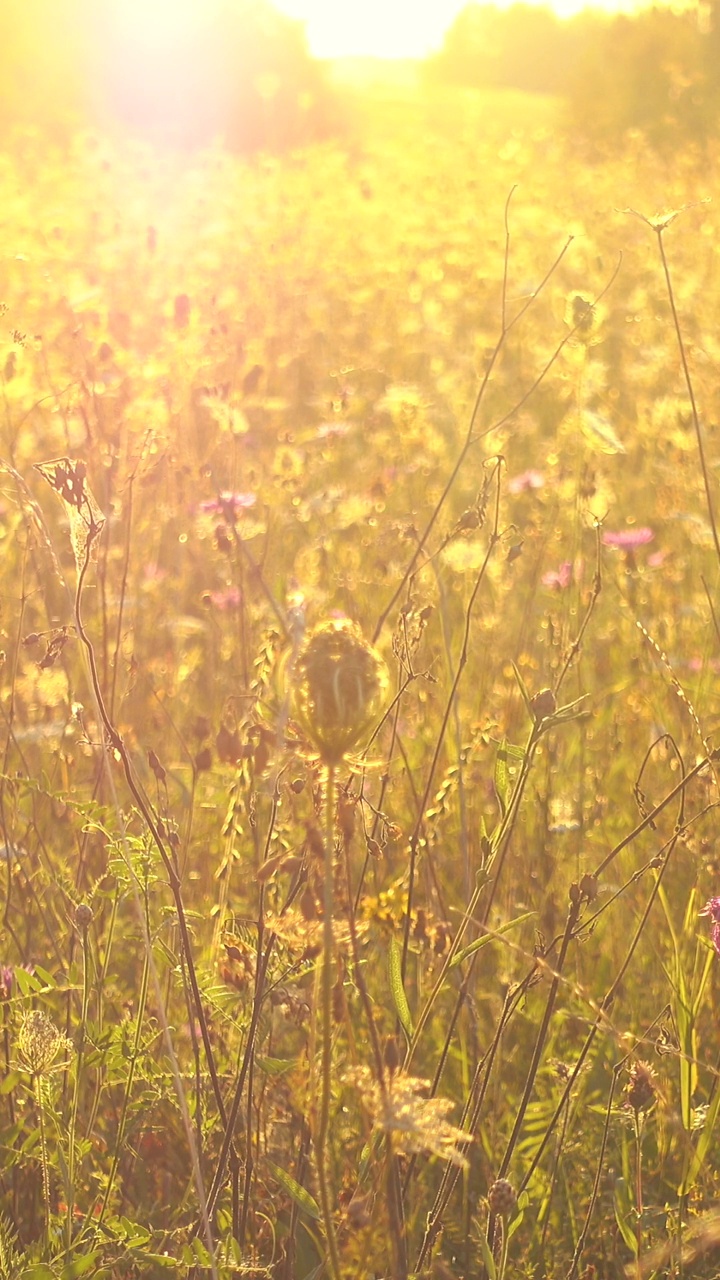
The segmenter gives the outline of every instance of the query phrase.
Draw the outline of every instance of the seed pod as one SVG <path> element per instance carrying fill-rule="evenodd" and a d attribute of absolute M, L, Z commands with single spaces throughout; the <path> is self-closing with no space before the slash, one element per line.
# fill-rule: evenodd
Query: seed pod
<path fill-rule="evenodd" d="M 299 652 L 293 674 L 292 701 L 293 711 L 322 763 L 330 767 L 336 766 L 357 746 L 371 726 L 388 685 L 388 673 L 382 658 L 365 639 L 357 626 L 346 617 L 321 624 L 310 633 Z"/>

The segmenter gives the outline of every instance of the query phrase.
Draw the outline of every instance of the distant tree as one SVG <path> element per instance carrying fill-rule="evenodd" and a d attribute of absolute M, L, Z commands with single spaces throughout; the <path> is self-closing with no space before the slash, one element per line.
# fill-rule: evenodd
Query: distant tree
<path fill-rule="evenodd" d="M 698 25 L 696 13 L 654 8 L 630 17 L 620 15 L 606 22 L 599 38 L 587 42 L 568 88 L 568 120 L 574 128 L 596 141 L 615 142 L 629 129 L 640 130 L 652 146 L 663 151 L 691 141 L 702 142 L 718 130 L 718 64 L 717 33 L 705 34 Z"/>
<path fill-rule="evenodd" d="M 717 132 L 720 119 L 720 0 L 709 0 L 699 9 L 676 12 L 669 8 L 644 9 L 632 16 L 606 16 L 588 9 L 568 22 L 557 19 L 550 11 L 519 3 L 502 12 L 493 5 L 468 4 L 449 29 L 442 50 L 426 63 L 426 77 L 431 80 L 477 87 L 502 87 L 559 94 L 565 99 L 567 132 L 599 144 L 616 145 L 629 129 L 640 130 L 653 147 L 670 149 L 685 141 L 702 142 Z"/>
<path fill-rule="evenodd" d="M 448 31 L 441 51 L 428 60 L 426 71 L 429 79 L 469 87 L 501 87 L 548 93 L 561 93 L 565 91 L 586 36 L 579 37 L 576 21 L 561 21 L 548 9 L 520 2 L 503 11 L 491 4 L 470 3 L 458 16 Z"/>

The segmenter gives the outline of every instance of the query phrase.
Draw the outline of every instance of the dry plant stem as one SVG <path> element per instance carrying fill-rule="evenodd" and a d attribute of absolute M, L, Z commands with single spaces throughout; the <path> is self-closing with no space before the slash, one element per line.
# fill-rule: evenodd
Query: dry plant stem
<path fill-rule="evenodd" d="M 282 610 L 275 599 L 260 569 L 251 553 L 238 533 L 234 520 L 230 526 L 234 544 L 241 556 L 245 560 L 254 580 L 258 582 L 265 597 L 280 627 L 284 639 L 288 640 L 290 635 L 286 619 Z"/>
<path fill-rule="evenodd" d="M 716 748 L 709 756 L 705 756 L 691 769 L 686 773 L 676 785 L 641 821 L 629 834 L 619 841 L 594 870 L 593 874 L 595 878 L 599 878 L 607 868 L 612 863 L 622 850 L 635 841 L 638 836 L 649 827 L 653 827 L 656 819 L 673 800 L 681 795 L 686 789 L 689 783 L 720 757 L 720 749 Z"/>
<path fill-rule="evenodd" d="M 471 447 L 476 441 L 473 432 L 489 380 L 511 330 L 522 318 L 531 305 L 539 296 L 563 259 L 572 241 L 570 237 L 538 286 L 509 322 L 506 321 L 506 299 L 510 241 L 509 218 L 509 206 L 516 187 L 512 187 L 505 205 L 505 226 L 506 230 L 501 305 L 501 332 L 490 356 L 476 396 L 465 440 L 448 479 L 401 580 L 378 620 L 372 639 L 375 643 L 392 609 L 404 590 L 459 474 Z M 512 416 L 528 396 L 523 397 L 507 417 Z M 528 395 L 538 386 L 536 380 Z M 551 363 L 557 358 L 558 350 L 553 355 Z M 573 329 L 564 342 L 572 335 Z M 541 377 L 547 372 L 548 365 Z"/>
<path fill-rule="evenodd" d="M 122 566 L 118 605 L 117 622 L 115 630 L 114 645 L 112 664 L 112 676 L 109 701 L 109 716 L 114 718 L 120 652 L 122 640 L 122 630 L 125 604 L 127 596 L 127 588 L 130 560 L 133 511 L 133 487 L 135 475 L 131 474 L 128 484 L 127 515 L 126 520 L 127 533 Z"/>
<path fill-rule="evenodd" d="M 695 396 L 680 325 L 663 240 L 664 226 L 655 226 L 655 230 L 664 274 L 683 371 L 689 397 L 693 422 L 695 430 L 708 512 L 718 566 L 720 567 L 720 544 L 708 470 L 705 455 L 701 429 Z"/>
<path fill-rule="evenodd" d="M 505 813 L 492 839 L 492 853 L 485 868 L 494 872 L 480 923 L 486 927 L 500 879 L 510 837 L 532 769 L 538 743 L 543 731 L 542 724 L 533 724 L 523 755 L 523 764 Z M 407 1058 L 411 1059 L 419 1042 L 420 1033 L 441 990 L 466 928 L 474 914 L 486 883 L 483 879 L 473 893 L 438 979 L 421 1011 Z M 578 652 L 602 588 L 600 560 L 600 531 L 597 531 L 597 564 L 592 591 L 578 633 L 566 654 L 554 690 L 559 691 Z M 433 1095 L 437 1090 L 450 1045 L 467 987 L 465 982 L 460 988 L 436 1074 L 433 1080 Z M 423 814 L 428 800 L 429 790 L 427 786 L 420 810 Z M 477 959 L 476 953 L 470 960 L 469 977 Z M 451 703 L 447 701 L 446 722 Z"/>
<path fill-rule="evenodd" d="M 624 979 L 646 926 L 658 894 L 673 850 L 682 832 L 678 833 L 672 837 L 670 848 L 659 871 L 640 920 L 619 970 L 599 1006 L 595 1020 L 590 1029 L 540 1144 L 520 1184 L 520 1190 L 525 1189 L 542 1158 L 550 1137 L 558 1122 L 596 1037 L 602 1028 L 607 1027 L 608 1021 L 607 1015 L 614 1001 L 617 990 Z M 580 924 L 580 933 L 593 922 L 587 921 Z"/>
<path fill-rule="evenodd" d="M 609 1136 L 613 1103 L 620 1069 L 616 1067 L 613 1072 L 613 1077 L 605 1113 L 602 1137 L 593 1186 L 589 1204 L 584 1223 L 577 1242 L 571 1266 L 565 1280 L 577 1280 L 579 1269 L 586 1240 L 595 1206 L 600 1193 L 603 1168 Z"/>
<path fill-rule="evenodd" d="M 444 985 L 448 973 L 462 941 L 466 928 L 473 918 L 487 881 L 484 876 L 476 887 L 466 908 L 435 983 L 418 1017 L 412 1041 L 409 1047 L 405 1064 L 407 1068 L 418 1047 L 421 1036 L 435 1002 Z M 488 861 L 488 870 L 497 863 L 500 868 L 525 788 L 530 775 L 538 737 L 537 726 L 533 726 L 523 757 L 522 768 L 503 819 L 493 840 L 493 853 Z"/>
<path fill-rule="evenodd" d="M 32 1079 L 38 1113 L 42 1176 L 44 1214 L 43 1237 L 46 1244 L 49 1240 L 51 1211 L 50 1196 L 49 1162 L 45 1121 L 45 1104 L 43 1094 L 43 1082 L 41 1076 L 35 1072 Z"/>
<path fill-rule="evenodd" d="M 72 1231 L 74 1208 L 75 1162 L 76 1148 L 76 1134 L 80 1089 L 83 1071 L 84 1048 L 88 1014 L 90 985 L 89 978 L 89 947 L 88 930 L 84 927 L 82 934 L 83 989 L 80 1028 L 75 1059 L 75 1074 L 69 1126 L 68 1149 L 68 1201 L 66 1221 L 66 1249 L 69 1250 L 72 1242 Z"/>
<path fill-rule="evenodd" d="M 636 1159 L 635 1167 L 636 1227 L 636 1270 L 637 1280 L 641 1280 L 642 1274 L 641 1258 L 643 1199 L 642 1166 L 642 1136 L 643 1122 L 642 1113 L 634 1111 L 634 1120 L 635 1151 Z"/>
<path fill-rule="evenodd" d="M 126 782 L 151 834 L 165 867 L 174 901 L 181 938 L 194 1005 L 194 1012 L 200 1026 L 205 1053 L 217 1107 L 223 1123 L 227 1120 L 203 1005 L 192 954 L 192 950 L 182 897 L 180 880 L 172 858 L 161 836 L 152 812 L 135 779 L 127 750 L 121 736 L 109 716 L 100 686 L 93 645 L 85 629 L 81 614 L 81 599 L 85 576 L 90 563 L 91 543 L 89 538 L 85 558 L 79 575 L 75 603 L 75 619 L 77 631 L 87 653 L 93 689 L 101 718 L 112 748 L 120 758 Z"/>
<path fill-rule="evenodd" d="M 136 1028 L 128 1068 L 111 1166 L 99 1216 L 94 1224 L 99 1228 L 107 1212 L 110 1199 L 113 1191 L 123 1147 L 128 1111 L 131 1099 L 136 1069 L 140 1051 L 144 1015 L 147 1001 L 150 971 L 149 960 L 146 953 L 143 968 L 136 1017 Z"/>
<path fill-rule="evenodd" d="M 344 841 L 344 846 L 348 909 L 348 919 L 355 980 L 359 990 L 368 1027 L 375 1064 L 375 1075 L 381 1089 L 385 1094 L 386 1084 L 382 1050 L 370 999 L 362 972 L 353 901 L 349 845 Z M 386 1148 L 387 1174 L 390 1219 L 392 1228 L 391 1245 L 393 1251 L 394 1273 L 401 1280 L 407 1278 L 407 1247 L 403 1205 L 403 1191 L 400 1181 L 397 1157 L 388 1136 Z"/>
<path fill-rule="evenodd" d="M 250 1206 L 250 1196 L 254 1171 L 252 1148 L 253 1093 L 255 1058 L 255 1036 L 253 1036 L 249 1051 L 246 1115 L 245 1150 L 245 1176 L 241 1212 L 237 1213 L 240 1205 L 233 1203 L 233 1234 L 243 1249 Z M 261 882 L 259 890 L 256 948 L 254 1006 L 260 1006 L 263 998 L 264 977 L 267 966 L 263 966 L 263 952 L 265 933 L 265 885 Z M 276 823 L 279 798 L 279 775 L 273 790 L 272 807 L 264 846 L 263 861 L 267 860 Z"/>
<path fill-rule="evenodd" d="M 473 610 L 493 552 L 499 541 L 499 514 L 500 492 L 499 477 L 500 463 L 496 462 L 492 479 L 496 480 L 495 518 L 486 553 L 476 579 L 465 614 L 463 640 L 455 674 L 446 703 L 416 822 L 410 840 L 410 862 L 401 965 L 401 977 L 405 979 L 411 920 L 417 851 L 422 835 L 425 814 L 451 713 L 455 704 L 460 681 L 467 662 Z"/>
<path fill-rule="evenodd" d="M 535 973 L 535 964 L 531 971 L 517 988 L 507 996 L 490 1046 L 477 1065 L 461 1119 L 461 1126 L 467 1130 L 469 1140 L 473 1136 L 479 1123 L 493 1065 L 505 1030 L 514 1012 L 522 1001 Z M 447 1163 L 435 1200 L 427 1218 L 426 1228 L 416 1264 L 416 1271 L 420 1271 L 441 1227 L 444 1213 L 462 1172 L 459 1166 Z"/>
<path fill-rule="evenodd" d="M 214 1211 L 218 1197 L 224 1183 L 226 1170 L 233 1145 L 233 1137 L 248 1072 L 253 1053 L 263 1000 L 266 975 L 272 951 L 275 943 L 276 934 L 269 934 L 258 972 L 258 983 L 256 989 L 259 993 L 253 1001 L 252 1014 L 242 1061 L 235 1085 L 233 1100 L 228 1116 L 222 1145 L 211 1187 L 207 1199 L 207 1209 L 210 1216 Z M 199 1231 L 201 1224 L 197 1223 L 193 1234 Z"/>
<path fill-rule="evenodd" d="M 333 1280 L 341 1280 L 340 1262 L 333 1218 L 331 1198 L 327 1167 L 327 1145 L 331 1092 L 332 1052 L 333 923 L 334 903 L 334 817 L 336 770 L 333 763 L 326 766 L 325 787 L 324 872 L 323 959 L 321 982 L 321 1005 L 322 1027 L 320 1101 L 315 1137 L 315 1152 L 321 1209 L 328 1253 L 327 1257 L 328 1269 Z"/>
<path fill-rule="evenodd" d="M 91 559 L 93 543 L 98 535 L 97 527 L 91 523 L 85 547 L 84 561 L 79 569 L 74 604 L 76 630 L 86 652 L 92 690 L 98 715 L 106 731 L 110 744 L 121 760 L 128 787 L 139 807 L 169 875 L 196 1006 L 195 1015 L 201 1024 L 208 1063 L 220 1115 L 224 1118 L 224 1109 L 210 1044 L 208 1031 L 193 962 L 189 936 L 180 891 L 180 883 L 173 863 L 164 845 L 150 808 L 135 781 L 128 753 L 120 735 L 109 717 L 100 687 L 93 645 L 84 627 L 81 614 L 82 590 Z M 204 1187 L 200 1154 L 196 1146 L 184 1090 L 167 1020 L 164 1014 L 159 978 L 152 957 L 152 942 L 140 906 L 136 883 L 132 883 L 139 917 L 142 921 L 146 954 L 160 1007 L 164 1041 L 171 1066 L 178 1101 L 189 1146 L 193 1177 L 200 1207 L 200 1220 L 210 1254 L 210 1269 L 213 1280 L 217 1280 L 213 1241 Z M 121 821 L 125 851 L 127 857 L 127 837 L 108 760 L 108 774 L 117 813 Z"/>
<path fill-rule="evenodd" d="M 517 1110 L 512 1130 L 497 1175 L 498 1179 L 505 1177 L 521 1130 L 527 1108 L 530 1101 L 556 1000 L 569 945 L 573 937 L 583 901 L 579 898 L 570 904 L 563 936 L 550 987 L 541 1024 L 539 1028 L 523 1094 Z"/>

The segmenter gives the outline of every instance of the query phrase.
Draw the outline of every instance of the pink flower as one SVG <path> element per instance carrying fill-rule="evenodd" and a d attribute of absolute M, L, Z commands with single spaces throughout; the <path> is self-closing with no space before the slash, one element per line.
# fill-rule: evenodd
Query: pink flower
<path fill-rule="evenodd" d="M 631 550 L 651 542 L 655 536 L 653 530 L 648 527 L 638 527 L 617 531 L 604 531 L 602 535 L 602 541 L 604 545 L 624 550 Z"/>
<path fill-rule="evenodd" d="M 508 485 L 509 493 L 516 494 L 531 490 L 536 490 L 542 488 L 545 482 L 544 477 L 538 470 L 529 469 L 509 480 Z"/>
<path fill-rule="evenodd" d="M 561 563 L 557 570 L 552 570 L 545 573 L 542 577 L 542 584 L 548 587 L 559 590 L 567 588 L 572 581 L 573 575 L 573 567 L 571 561 L 566 561 Z"/>
<path fill-rule="evenodd" d="M 198 511 L 207 514 L 218 514 L 234 520 L 238 513 L 253 506 L 256 501 L 256 495 L 251 493 L 224 491 L 215 498 L 201 502 L 198 506 Z"/>
<path fill-rule="evenodd" d="M 236 586 L 232 586 L 224 590 L 214 591 L 209 592 L 205 598 L 212 606 L 222 611 L 226 611 L 238 609 L 241 603 L 241 594 L 239 590 Z"/>
<path fill-rule="evenodd" d="M 713 922 L 711 932 L 712 943 L 717 954 L 720 955 L 720 897 L 714 897 L 709 900 L 699 915 L 710 917 Z"/>

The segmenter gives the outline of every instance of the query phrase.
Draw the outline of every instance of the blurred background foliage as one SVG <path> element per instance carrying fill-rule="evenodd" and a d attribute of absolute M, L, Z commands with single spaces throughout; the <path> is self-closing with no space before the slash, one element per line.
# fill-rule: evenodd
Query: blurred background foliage
<path fill-rule="evenodd" d="M 158 29 L 156 40 L 140 38 L 132 17 L 139 0 L 62 0 L 5 0 L 0 9 L 0 140 L 19 126 L 38 126 L 62 141 L 78 126 L 114 131 L 128 128 L 157 143 L 197 147 L 220 139 L 235 152 L 282 151 L 348 131 L 353 113 L 342 100 L 329 66 L 310 57 L 302 24 L 278 13 L 266 0 L 210 0 L 197 18 Z M 421 67 L 425 88 L 508 89 L 553 96 L 561 105 L 564 129 L 570 137 L 599 146 L 618 146 L 630 130 L 638 131 L 658 150 L 672 149 L 691 139 L 702 143 L 716 134 L 720 117 L 720 0 L 709 0 L 684 11 L 651 7 L 631 16 L 610 16 L 590 9 L 571 19 L 559 19 L 548 9 L 519 3 L 504 11 L 491 5 L 469 4 L 450 27 L 442 49 Z"/>
<path fill-rule="evenodd" d="M 518 3 L 504 12 L 490 5 L 468 4 L 448 32 L 442 50 L 426 64 L 426 76 L 429 81 L 476 87 L 508 88 L 561 96 L 567 133 L 598 143 L 619 144 L 628 130 L 639 130 L 658 150 L 675 147 L 685 139 L 704 140 L 716 133 L 720 114 L 720 6 L 715 1 L 681 11 L 658 7 L 642 10 L 631 17 L 621 14 L 611 16 L 589 9 L 569 20 L 558 19 L 551 11 Z"/>

